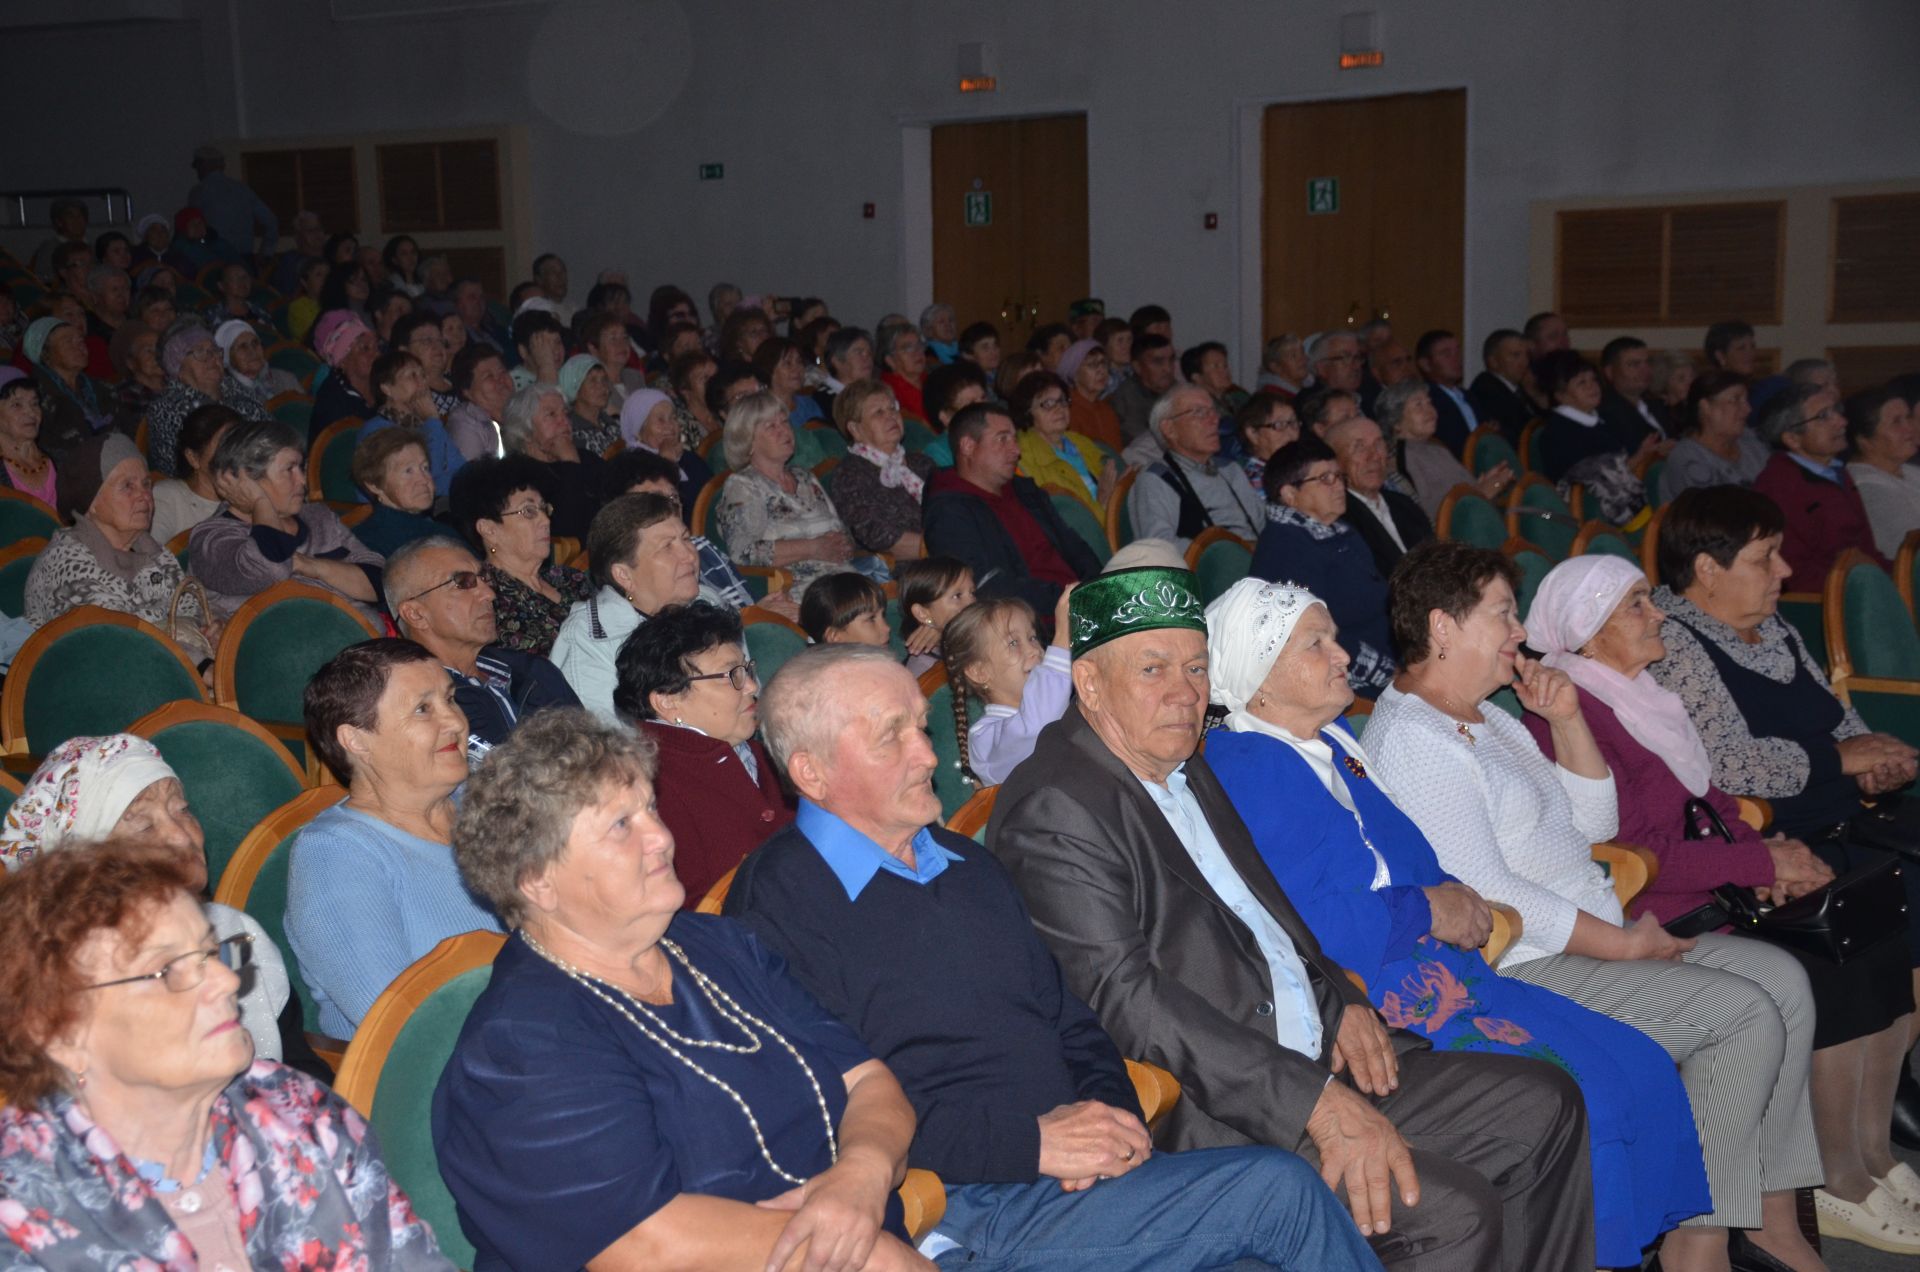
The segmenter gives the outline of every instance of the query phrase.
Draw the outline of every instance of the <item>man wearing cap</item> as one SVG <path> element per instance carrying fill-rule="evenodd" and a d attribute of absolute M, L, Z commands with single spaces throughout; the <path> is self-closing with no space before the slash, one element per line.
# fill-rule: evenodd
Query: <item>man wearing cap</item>
<path fill-rule="evenodd" d="M 377 413 L 371 379 L 372 366 L 379 355 L 378 340 L 368 326 L 348 310 L 341 309 L 325 312 L 314 326 L 313 348 L 331 370 L 316 392 L 310 423 L 310 437 L 315 437 L 330 424 L 342 418 L 372 419 Z"/>
<path fill-rule="evenodd" d="M 1387 1030 L 1360 990 L 1326 956 L 1271 873 L 1198 748 L 1209 692 L 1206 623 L 1191 573 L 1149 568 L 1106 574 L 1075 589 L 1069 608 L 1076 703 L 1041 734 L 1035 753 L 1002 785 L 985 840 L 1011 872 L 1072 990 L 1085 998 L 1124 1053 L 1169 1068 L 1184 1089 L 1159 1136 L 1164 1147 L 1179 1149 L 1264 1142 L 1300 1153 L 1338 1187 L 1384 1263 L 1397 1269 L 1547 1272 L 1595 1266 L 1585 1109 L 1576 1084 L 1557 1067 L 1509 1056 L 1438 1054 L 1414 1034 Z"/>
<path fill-rule="evenodd" d="M 940 803 L 930 783 L 937 760 L 924 730 L 927 705 L 912 676 L 883 648 L 824 644 L 797 655 L 769 682 L 760 703 L 769 752 L 801 795 L 797 818 L 739 865 L 724 908 L 778 954 L 820 1003 L 851 1027 L 900 1080 L 919 1119 L 907 1161 L 937 1173 L 948 1189 L 944 1216 L 919 1248 L 939 1265 L 1125 1272 L 1252 1265 L 1316 1272 L 1379 1266 L 1329 1193 L 1298 1156 L 1248 1145 L 1197 1153 L 1155 1152 L 1120 1055 L 1036 933 L 1005 871 L 984 848 L 939 826 Z"/>
<path fill-rule="evenodd" d="M 188 205 L 199 210 L 210 228 L 223 240 L 244 256 L 255 257 L 255 232 L 259 234 L 258 260 L 263 260 L 276 251 L 280 232 L 277 217 L 246 184 L 226 174 L 225 154 L 216 147 L 204 145 L 194 151 L 192 165 L 200 180 L 188 191 Z"/>
<path fill-rule="evenodd" d="M 1088 297 L 1073 302 L 1068 308 L 1068 327 L 1075 342 L 1094 339 L 1096 330 L 1106 315 L 1103 299 Z"/>

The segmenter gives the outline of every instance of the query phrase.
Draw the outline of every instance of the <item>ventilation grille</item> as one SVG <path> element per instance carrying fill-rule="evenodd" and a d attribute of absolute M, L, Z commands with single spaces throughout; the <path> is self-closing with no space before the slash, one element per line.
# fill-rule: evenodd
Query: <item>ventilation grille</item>
<path fill-rule="evenodd" d="M 1835 198 L 1834 202 L 1831 322 L 1920 321 L 1920 193 Z"/>
<path fill-rule="evenodd" d="M 1557 213 L 1556 309 L 1574 326 L 1663 325 L 1705 323 L 1736 317 L 1760 325 L 1780 321 L 1785 203 L 1776 201 L 1568 211 Z"/>

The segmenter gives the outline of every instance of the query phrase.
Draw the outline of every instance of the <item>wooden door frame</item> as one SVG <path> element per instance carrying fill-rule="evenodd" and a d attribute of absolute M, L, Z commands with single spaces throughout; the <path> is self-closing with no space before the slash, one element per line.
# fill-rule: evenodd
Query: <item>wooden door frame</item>
<path fill-rule="evenodd" d="M 1471 227 L 1475 224 L 1475 184 L 1472 178 L 1473 143 L 1477 94 L 1470 78 L 1380 86 L 1374 91 L 1339 91 L 1235 98 L 1230 139 L 1234 157 L 1232 193 L 1236 210 L 1237 248 L 1240 270 L 1237 282 L 1237 348 L 1232 351 L 1232 364 L 1242 381 L 1250 382 L 1257 375 L 1265 339 L 1262 226 L 1264 153 L 1264 113 L 1270 106 L 1354 102 L 1380 98 L 1455 91 L 1465 92 L 1463 190 L 1464 209 L 1462 323 L 1470 326 L 1474 310 L 1475 280 Z M 1480 333 L 1458 332 L 1464 350 Z M 1409 345 L 1421 333 L 1398 333 L 1398 338 Z"/>
<path fill-rule="evenodd" d="M 901 132 L 902 155 L 899 230 L 897 245 L 898 273 L 904 301 L 901 311 L 916 321 L 922 310 L 935 300 L 934 287 L 931 130 L 945 125 L 1000 122 L 1077 115 L 1085 121 L 1090 171 L 1092 162 L 1095 115 L 1090 106 L 1082 100 L 1068 103 L 1046 102 L 1022 105 L 986 103 L 987 108 L 961 113 L 902 114 L 895 117 Z M 1093 282 L 1094 231 L 1091 202 L 1088 209 L 1089 281 Z"/>

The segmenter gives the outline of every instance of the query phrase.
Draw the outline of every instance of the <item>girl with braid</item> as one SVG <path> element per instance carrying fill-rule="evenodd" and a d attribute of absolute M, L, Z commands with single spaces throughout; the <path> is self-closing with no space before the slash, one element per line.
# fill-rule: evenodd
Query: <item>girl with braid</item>
<path fill-rule="evenodd" d="M 1040 730 L 1063 715 L 1072 695 L 1069 650 L 1068 604 L 1073 587 L 1064 588 L 1056 607 L 1053 645 L 1043 648 L 1038 637 L 1032 608 L 1023 599 L 1003 598 L 977 601 L 947 622 L 941 641 L 950 679 L 962 766 L 982 785 L 998 785 L 1033 752 Z M 969 728 L 966 701 L 974 696 L 986 703 L 982 717 Z"/>

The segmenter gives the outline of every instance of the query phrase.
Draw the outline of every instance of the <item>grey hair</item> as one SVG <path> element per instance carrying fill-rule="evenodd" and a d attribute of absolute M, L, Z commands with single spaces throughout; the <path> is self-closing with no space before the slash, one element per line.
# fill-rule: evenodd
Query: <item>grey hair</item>
<path fill-rule="evenodd" d="M 935 302 L 925 308 L 922 312 L 919 319 L 919 327 L 922 334 L 926 334 L 935 320 L 943 314 L 950 316 L 957 316 L 957 312 L 953 305 L 943 302 Z"/>
<path fill-rule="evenodd" d="M 1368 336 L 1374 332 L 1391 330 L 1391 321 L 1376 318 L 1364 323 L 1358 330 L 1357 335 L 1363 344 Z"/>
<path fill-rule="evenodd" d="M 1657 396 L 1664 394 L 1674 375 L 1682 369 L 1694 369 L 1697 365 L 1691 353 L 1685 350 L 1666 349 L 1654 352 L 1650 360 L 1652 373 L 1648 391 Z"/>
<path fill-rule="evenodd" d="M 1211 398 L 1204 389 L 1192 384 L 1176 384 L 1155 401 L 1150 411 L 1148 426 L 1153 436 L 1164 444 L 1163 424 L 1174 412 L 1174 405 L 1180 395 L 1187 392 L 1196 392 Z"/>
<path fill-rule="evenodd" d="M 893 354 L 895 346 L 903 335 L 910 335 L 917 339 L 922 338 L 912 324 L 903 321 L 886 324 L 880 327 L 876 334 L 876 352 L 882 360 Z"/>
<path fill-rule="evenodd" d="M 1785 368 L 1784 376 L 1790 384 L 1797 387 L 1811 385 L 1823 388 L 1832 388 L 1837 379 L 1834 364 L 1829 360 L 1818 358 L 1798 359 Z M 88 280 L 92 283 L 91 273 Z"/>
<path fill-rule="evenodd" d="M 1291 349 L 1298 348 L 1303 344 L 1302 338 L 1293 333 L 1289 332 L 1269 339 L 1263 347 L 1263 365 L 1275 363 Z"/>
<path fill-rule="evenodd" d="M 564 396 L 558 386 L 535 383 L 517 390 L 503 409 L 499 428 L 503 450 L 508 454 L 521 453 L 533 436 L 535 419 L 541 402 L 549 395 L 561 398 L 564 405 Z"/>
<path fill-rule="evenodd" d="M 291 449 L 304 458 L 306 451 L 305 441 L 294 428 L 277 420 L 242 420 L 224 433 L 208 465 L 209 474 L 217 476 L 222 473 L 238 473 L 255 480 L 263 477 L 277 455 L 283 450 Z"/>
<path fill-rule="evenodd" d="M 829 365 L 846 359 L 856 344 L 866 342 L 871 349 L 874 345 L 873 337 L 862 327 L 846 326 L 837 329 L 827 338 L 824 355 Z"/>
<path fill-rule="evenodd" d="M 1307 343 L 1306 348 L 1310 364 L 1317 366 L 1325 357 L 1329 356 L 1329 346 L 1336 340 L 1352 340 L 1357 348 L 1359 344 L 1358 338 L 1352 333 L 1344 330 L 1331 330 L 1318 333 L 1311 337 Z"/>
<path fill-rule="evenodd" d="M 1428 391 L 1426 380 L 1417 378 L 1383 388 L 1376 398 L 1373 416 L 1388 441 L 1392 441 L 1405 410 L 1415 397 L 1426 396 Z"/>
<path fill-rule="evenodd" d="M 1761 409 L 1758 422 L 1758 430 L 1765 441 L 1772 447 L 1781 448 L 1785 437 L 1802 430 L 1805 425 L 1805 408 L 1814 397 L 1832 390 L 1820 385 L 1791 385 L 1772 396 Z"/>
<path fill-rule="evenodd" d="M 763 390 L 740 399 L 729 411 L 724 421 L 722 444 L 729 468 L 739 472 L 748 466 L 755 437 L 762 426 L 774 419 L 787 417 L 787 410 L 770 390 Z"/>
<path fill-rule="evenodd" d="M 478 562 L 474 552 L 465 542 L 449 535 L 435 534 L 406 543 L 386 556 L 382 579 L 382 588 L 387 610 L 404 634 L 410 634 L 408 626 L 400 616 L 400 604 L 414 597 L 420 589 L 416 559 L 424 553 L 435 550 L 453 550 L 470 560 Z"/>
<path fill-rule="evenodd" d="M 529 716 L 506 740 L 493 748 L 469 778 L 452 835 L 454 857 L 468 889 L 491 905 L 507 928 L 523 923 L 527 909 L 520 885 L 564 858 L 574 819 L 582 810 L 602 800 L 616 786 L 654 778 L 658 766 L 655 742 L 639 731 L 602 720 L 580 708 L 550 708 Z"/>
<path fill-rule="evenodd" d="M 101 284 L 117 276 L 128 280 L 131 287 L 131 280 L 126 271 L 110 264 L 98 263 L 90 269 L 86 277 L 86 283 L 90 290 L 97 290 Z"/>
<path fill-rule="evenodd" d="M 785 773 L 793 756 L 801 752 L 825 756 L 860 704 L 849 702 L 846 695 L 829 692 L 840 670 L 867 665 L 885 666 L 907 674 L 895 655 L 886 647 L 838 643 L 813 645 L 788 659 L 761 690 L 760 707 L 763 740 L 776 765 Z"/>

